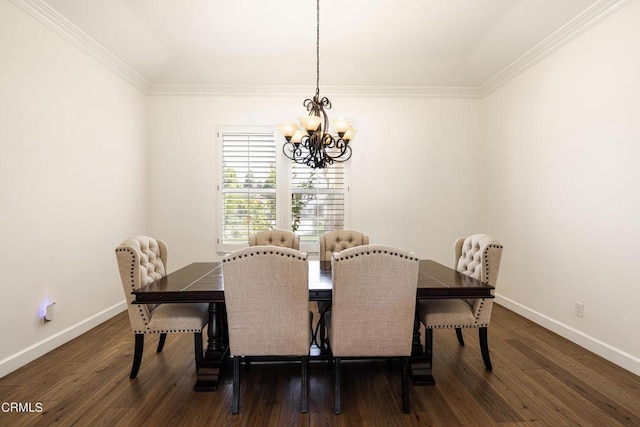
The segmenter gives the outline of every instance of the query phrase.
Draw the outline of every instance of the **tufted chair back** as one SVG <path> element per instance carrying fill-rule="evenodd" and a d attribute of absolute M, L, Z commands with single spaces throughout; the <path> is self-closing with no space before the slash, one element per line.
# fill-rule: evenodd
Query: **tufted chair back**
<path fill-rule="evenodd" d="M 257 233 L 249 237 L 249 246 L 261 246 L 270 245 L 295 249 L 299 251 L 299 236 L 292 232 L 287 230 L 277 229 L 272 229 L 270 230 L 265 230 Z"/>
<path fill-rule="evenodd" d="M 167 263 L 167 245 L 163 241 L 144 236 L 133 236 L 120 244 L 116 249 L 116 254 L 121 280 L 126 298 L 131 325 L 134 333 L 143 333 L 148 327 L 150 319 L 150 313 L 156 305 L 132 304 L 134 298 L 133 291 L 165 276 Z"/>
<path fill-rule="evenodd" d="M 351 230 L 336 230 L 327 232 L 320 236 L 320 261 L 330 261 L 334 252 L 341 252 L 342 250 L 358 246 L 370 244 L 368 236 L 360 232 Z"/>
<path fill-rule="evenodd" d="M 497 281 L 503 246 L 497 241 L 487 234 L 475 234 L 464 238 L 460 238 L 455 242 L 454 247 L 456 270 L 483 282 L 495 286 Z M 489 323 L 492 305 L 490 300 L 480 299 L 466 300 L 473 308 L 474 317 L 479 324 L 485 325 Z"/>

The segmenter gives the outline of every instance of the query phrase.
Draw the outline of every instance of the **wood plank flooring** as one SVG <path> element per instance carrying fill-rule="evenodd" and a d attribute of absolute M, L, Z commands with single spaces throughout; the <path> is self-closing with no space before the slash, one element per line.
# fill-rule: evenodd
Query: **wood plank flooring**
<path fill-rule="evenodd" d="M 326 362 L 313 362 L 310 367 L 310 408 L 307 414 L 299 414 L 299 365 L 295 363 L 253 363 L 249 371 L 243 370 L 239 416 L 231 416 L 231 377 L 227 374 L 217 392 L 197 393 L 192 390 L 195 381 L 192 334 L 170 335 L 162 353 L 155 353 L 156 337 L 148 338 L 138 379 L 129 379 L 134 344 L 127 314 L 123 313 L 24 367 L 0 379 L 0 392 L 3 409 L 0 413 L 0 426 L 403 426 L 640 426 L 640 378 L 502 307 L 495 305 L 488 336 L 494 372 L 484 370 L 475 330 L 465 331 L 466 347 L 459 347 L 453 330 L 434 331 L 434 375 L 438 384 L 431 387 L 410 387 L 411 415 L 401 414 L 399 363 L 394 362 L 390 369 L 384 361 L 352 361 L 343 363 L 343 415 L 333 415 L 333 372 L 327 369 Z M 43 412 L 5 412 L 5 403 L 42 404 Z"/>

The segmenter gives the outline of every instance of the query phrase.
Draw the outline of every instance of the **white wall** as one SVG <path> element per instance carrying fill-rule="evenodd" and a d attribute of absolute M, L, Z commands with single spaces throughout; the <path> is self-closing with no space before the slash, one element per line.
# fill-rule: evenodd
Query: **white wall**
<path fill-rule="evenodd" d="M 633 327 L 640 288 L 635 283 L 635 256 L 640 248 L 638 172 L 636 161 L 640 152 L 640 59 L 636 52 L 639 41 L 640 3 L 633 2 L 483 100 L 461 99 L 358 97 L 323 92 L 335 103 L 330 115 L 354 117 L 359 128 L 351 162 L 351 227 L 368 232 L 372 240 L 406 247 L 424 256 L 450 265 L 454 238 L 484 230 L 499 238 L 505 245 L 497 301 L 639 374 L 640 344 Z M 170 245 L 169 270 L 174 270 L 192 261 L 216 259 L 216 125 L 270 125 L 303 114 L 302 100 L 313 92 L 296 96 L 194 97 L 145 97 L 123 80 L 5 1 L 0 0 L 0 273 L 0 377 L 125 308 L 112 250 L 125 236 L 145 232 L 166 240 Z M 39 311 L 48 298 L 57 301 L 58 317 L 48 325 L 40 322 Z M 576 300 L 585 304 L 584 319 L 572 315 Z"/>
<path fill-rule="evenodd" d="M 637 257 L 640 252 L 640 167 L 640 54 L 640 1 L 632 3 L 588 31 L 483 100 L 482 107 L 485 130 L 485 177 L 481 185 L 487 202 L 483 223 L 488 231 L 501 239 L 505 246 L 498 290 L 501 303 L 640 375 L 640 341 L 637 330 L 640 295 Z M 584 303 L 584 318 L 574 316 L 575 302 Z"/>
<path fill-rule="evenodd" d="M 481 230 L 478 207 L 482 196 L 475 189 L 475 173 L 478 167 L 479 99 L 378 98 L 342 96 L 338 94 L 322 94 L 329 96 L 334 106 L 329 112 L 331 116 L 348 116 L 354 119 L 359 131 L 352 143 L 354 154 L 349 164 L 351 177 L 351 228 L 367 232 L 372 242 L 392 244 L 410 249 L 420 255 L 451 264 L 453 256 L 452 242 L 459 236 Z M 276 97 L 203 97 L 167 96 L 150 98 L 150 142 L 149 165 L 151 181 L 149 205 L 150 231 L 167 242 L 170 248 L 169 265 L 173 270 L 194 261 L 220 259 L 216 252 L 216 217 L 219 213 L 216 203 L 216 126 L 227 125 L 273 126 L 279 122 L 292 119 L 305 113 L 302 103 L 305 95 Z"/>
<path fill-rule="evenodd" d="M 145 231 L 146 215 L 146 151 L 147 108 L 145 96 L 118 77 L 14 6 L 2 0 L 0 4 L 0 218 L 0 377 L 90 328 L 124 309 L 124 297 L 117 273 L 114 249 L 126 235 Z M 40 318 L 40 311 L 46 300 L 55 300 L 57 309 L 57 318 L 45 325 Z"/>

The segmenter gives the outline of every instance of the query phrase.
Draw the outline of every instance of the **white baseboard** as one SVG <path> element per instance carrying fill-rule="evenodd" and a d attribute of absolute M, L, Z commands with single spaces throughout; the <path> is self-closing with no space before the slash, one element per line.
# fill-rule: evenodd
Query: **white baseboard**
<path fill-rule="evenodd" d="M 116 304 L 53 335 L 23 350 L 0 361 L 0 378 L 12 372 L 54 349 L 68 342 L 127 309 L 125 300 Z"/>
<path fill-rule="evenodd" d="M 640 376 L 640 359 L 592 337 L 508 298 L 496 294 L 495 302 L 575 343 L 588 350 L 635 374 Z M 52 336 L 0 361 L 0 378 L 27 364 L 50 351 L 71 340 L 120 313 L 126 310 L 126 302 L 122 301 Z"/>
<path fill-rule="evenodd" d="M 592 352 L 617 365 L 637 375 L 640 375 L 640 359 L 632 355 L 610 345 L 545 315 L 506 297 L 496 294 L 495 299 L 496 303 L 546 328 Z"/>

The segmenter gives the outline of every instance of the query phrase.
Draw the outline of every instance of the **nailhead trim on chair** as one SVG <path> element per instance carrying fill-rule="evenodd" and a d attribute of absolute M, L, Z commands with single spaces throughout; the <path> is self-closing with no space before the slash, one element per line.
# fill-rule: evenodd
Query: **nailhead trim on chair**
<path fill-rule="evenodd" d="M 358 253 L 351 255 L 341 257 L 339 254 L 334 258 L 336 262 L 342 260 L 346 259 L 350 259 L 364 254 L 378 253 L 382 253 L 386 254 L 388 253 L 394 256 L 398 256 L 402 258 L 406 258 L 410 260 L 418 260 L 418 258 L 415 258 L 411 256 L 406 256 L 402 254 L 400 254 L 396 252 L 392 252 L 385 250 L 368 250 L 363 246 L 362 245 L 363 250 L 366 250 L 366 252 Z"/>
<path fill-rule="evenodd" d="M 135 330 L 134 332 L 135 334 L 158 333 L 168 333 L 197 332 L 201 332 L 201 329 L 172 330 L 152 331 L 149 328 L 148 320 L 145 315 L 143 310 L 142 305 L 138 304 L 138 311 L 143 320 L 146 330 Z M 135 270 L 136 258 L 135 253 L 128 248 L 117 248 L 116 251 L 121 252 L 129 252 L 132 258 L 131 265 L 130 273 L 131 287 L 132 292 L 135 291 L 134 277 L 133 275 Z"/>
<path fill-rule="evenodd" d="M 174 330 L 170 330 L 152 331 L 147 331 L 149 330 L 143 331 L 135 331 L 133 332 L 137 334 L 152 333 L 172 333 L 201 332 L 201 329 L 184 329 L 176 330 L 178 329 Z"/>
<path fill-rule="evenodd" d="M 135 270 L 136 254 L 132 250 L 128 248 L 117 248 L 116 251 L 123 252 L 129 252 L 132 258 L 131 265 L 130 273 L 131 287 L 131 292 L 135 291 L 135 284 L 133 275 Z M 149 333 L 148 326 L 148 320 L 145 315 L 143 309 L 141 305 L 137 305 L 138 311 L 144 323 L 148 330 L 142 331 L 137 331 L 134 333 Z"/>
<path fill-rule="evenodd" d="M 268 255 L 272 254 L 289 257 L 293 257 L 303 261 L 307 259 L 307 256 L 299 256 L 293 255 L 289 253 L 283 253 L 278 250 L 258 250 L 248 254 L 246 253 L 233 256 L 232 257 L 223 259 L 223 263 L 232 261 L 238 259 L 243 258 L 247 258 L 248 256 L 261 255 L 261 254 Z"/>
<path fill-rule="evenodd" d="M 484 253 L 485 267 L 484 274 L 485 272 L 485 277 L 483 277 L 481 281 L 484 283 L 488 283 L 489 273 L 489 268 L 488 253 L 490 248 L 502 249 L 502 245 L 490 244 L 485 247 Z M 481 299 L 476 316 L 474 320 L 474 327 L 487 327 L 489 324 L 478 324 L 478 320 L 480 317 L 484 303 L 484 299 Z M 458 327 L 464 327 L 462 326 L 455 326 Z"/>

